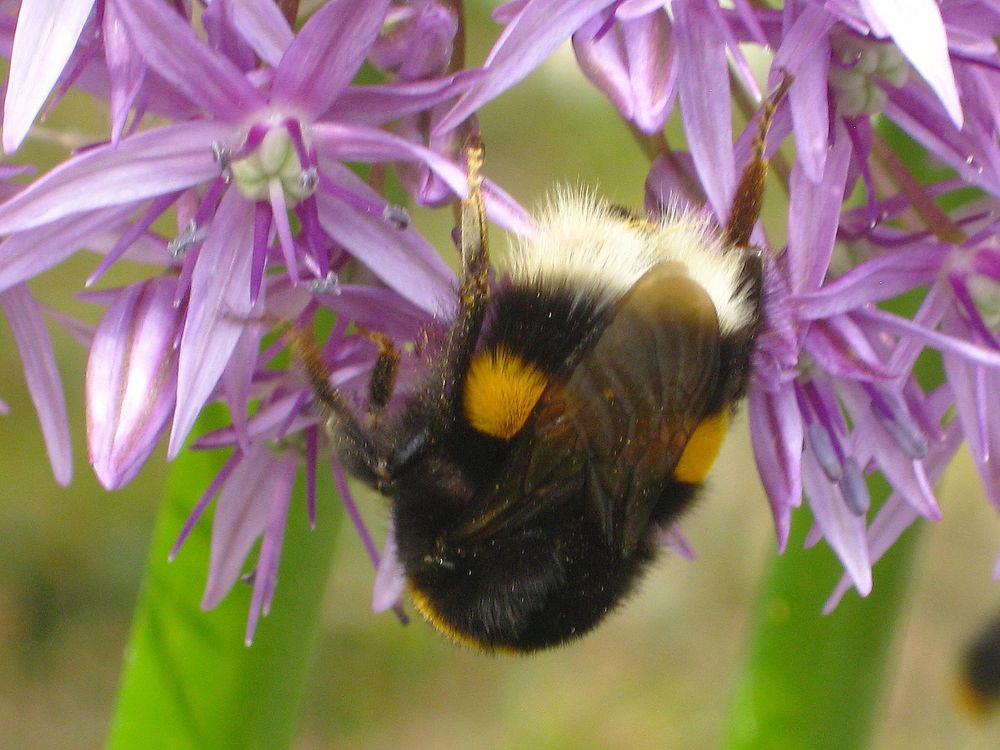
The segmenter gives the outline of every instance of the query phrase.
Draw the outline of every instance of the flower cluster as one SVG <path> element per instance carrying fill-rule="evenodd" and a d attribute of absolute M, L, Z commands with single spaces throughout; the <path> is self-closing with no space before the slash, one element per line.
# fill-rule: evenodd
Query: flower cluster
<path fill-rule="evenodd" d="M 193 19 L 162 0 L 70 0 L 26 3 L 0 27 L 10 58 L 3 124 L 3 148 L 15 152 L 50 93 L 76 87 L 108 100 L 111 126 L 106 141 L 81 150 L 19 190 L 5 187 L 0 219 L 0 301 L 16 335 L 57 478 L 68 482 L 70 466 L 61 389 L 38 306 L 24 283 L 83 248 L 101 255 L 88 286 L 123 257 L 149 264 L 148 280 L 97 295 L 108 307 L 91 340 L 87 379 L 88 441 L 94 471 L 108 489 L 129 482 L 165 433 L 170 457 L 178 455 L 205 403 L 223 399 L 234 416 L 231 427 L 197 440 L 200 447 L 233 446 L 234 452 L 197 505 L 181 539 L 217 494 L 206 607 L 220 600 L 237 580 L 253 543 L 261 536 L 248 637 L 271 597 L 291 489 L 303 454 L 312 510 L 315 472 L 328 461 L 353 519 L 357 517 L 339 466 L 320 451 L 321 418 L 307 407 L 313 396 L 300 375 L 271 362 L 284 342 L 261 343 L 277 320 L 308 326 L 318 315 L 336 318 L 321 353 L 334 385 L 351 395 L 364 383 L 378 347 L 364 336 L 347 335 L 349 323 L 413 343 L 451 313 L 453 274 L 381 190 L 388 164 L 417 203 L 440 206 L 465 192 L 459 153 L 479 107 L 514 85 L 569 40 L 584 75 L 604 94 L 649 150 L 648 209 L 684 202 L 706 207 L 723 223 L 756 130 L 753 121 L 734 140 L 733 101 L 750 114 L 766 89 L 787 75 L 794 81 L 775 118 L 768 146 L 794 141 L 794 163 L 775 169 L 789 194 L 786 248 L 772 247 L 760 227 L 755 238 L 768 252 L 766 318 L 759 340 L 748 407 L 756 457 L 783 549 L 793 509 L 806 497 L 816 523 L 810 541 L 824 538 L 842 560 L 847 573 L 831 604 L 850 586 L 868 594 L 873 561 L 916 519 L 941 515 L 931 486 L 966 439 L 991 500 L 1000 509 L 1000 415 L 989 397 L 1000 390 L 1000 175 L 999 8 L 989 0 L 850 0 L 797 2 L 774 8 L 741 0 L 542 0 L 512 0 L 494 11 L 502 30 L 481 68 L 463 62 L 464 17 L 456 0 L 328 0 L 306 19 L 287 19 L 272 0 L 215 1 Z M 485 183 L 490 218 L 517 232 L 531 232 L 531 218 L 497 186 Z M 889 131 L 905 133 L 945 175 L 920 179 L 889 145 Z M 380 609 L 393 604 L 400 588 L 390 553 L 383 559 L 375 596 Z M 746 54 L 753 45 L 770 53 L 769 86 L 759 87 Z M 877 472 L 894 488 L 886 503 L 871 509 L 865 477 Z M 678 109 L 687 148 L 668 148 L 663 126 Z M 940 353 L 944 378 L 921 377 L 918 360 L 927 349 Z M 401 381 L 416 373 L 425 349 L 417 345 L 404 358 Z M 380 557 L 358 521 L 374 559 Z"/>

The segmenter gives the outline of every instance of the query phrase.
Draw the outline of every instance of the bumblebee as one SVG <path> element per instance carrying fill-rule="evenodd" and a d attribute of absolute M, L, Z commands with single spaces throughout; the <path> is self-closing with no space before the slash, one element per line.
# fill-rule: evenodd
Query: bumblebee
<path fill-rule="evenodd" d="M 966 648 L 957 685 L 957 697 L 959 705 L 973 718 L 984 719 L 995 713 L 1000 701 L 1000 617 L 994 617 L 971 641 Z"/>
<path fill-rule="evenodd" d="M 655 530 L 674 521 L 692 502 L 717 453 L 735 403 L 744 395 L 762 307 L 762 259 L 748 241 L 759 211 L 765 170 L 764 136 L 784 86 L 764 104 L 753 156 L 739 183 L 729 221 L 723 232 L 692 212 L 672 211 L 655 222 L 587 195 L 560 194 L 551 200 L 534 237 L 517 245 L 491 292 L 487 277 L 490 266 L 480 172 L 484 150 L 477 141 L 467 147 L 469 191 L 462 205 L 460 226 L 463 269 L 455 313 L 423 385 L 395 414 L 382 414 L 390 398 L 398 354 L 384 337 L 370 387 L 368 414 L 359 416 L 330 385 L 317 354 L 303 353 L 312 386 L 330 414 L 330 433 L 346 468 L 390 499 L 399 557 L 415 607 L 435 627 L 459 643 L 484 651 L 532 652 L 578 638 L 596 625 L 625 598 L 656 556 Z"/>

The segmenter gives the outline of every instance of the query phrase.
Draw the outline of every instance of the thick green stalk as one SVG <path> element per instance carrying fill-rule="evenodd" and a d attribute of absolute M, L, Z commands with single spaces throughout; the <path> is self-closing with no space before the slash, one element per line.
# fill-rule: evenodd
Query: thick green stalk
<path fill-rule="evenodd" d="M 291 502 L 277 588 L 270 615 L 260 621 L 252 647 L 243 644 L 251 587 L 240 583 L 216 609 L 205 613 L 199 605 L 207 571 L 211 519 L 206 517 L 198 524 L 173 563 L 167 563 L 168 552 L 192 506 L 218 469 L 220 458 L 214 453 L 187 452 L 174 463 L 155 529 L 148 566 L 125 658 L 117 708 L 107 746 L 112 750 L 265 748 L 272 750 L 288 747 L 292 742 L 322 598 L 333 556 L 335 533 L 341 515 L 321 499 L 335 496 L 327 481 L 320 477 L 320 514 L 315 531 L 309 530 L 301 477 Z"/>
<path fill-rule="evenodd" d="M 868 747 L 880 708 L 882 688 L 892 655 L 895 630 L 905 601 L 917 534 L 910 529 L 874 567 L 875 588 L 866 600 L 850 592 L 834 612 L 825 616 L 820 611 L 843 569 L 831 551 L 822 543 L 809 551 L 801 547 L 812 520 L 807 512 L 796 512 L 788 551 L 775 561 L 758 604 L 757 624 L 746 666 L 737 687 L 727 734 L 721 746 L 727 750 L 850 750 Z"/>

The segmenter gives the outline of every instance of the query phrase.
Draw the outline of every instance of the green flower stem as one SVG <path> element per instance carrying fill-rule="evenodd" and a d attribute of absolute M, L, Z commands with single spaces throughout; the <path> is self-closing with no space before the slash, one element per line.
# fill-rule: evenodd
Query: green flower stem
<path fill-rule="evenodd" d="M 173 563 L 167 563 L 168 552 L 193 505 L 220 465 L 219 454 L 186 451 L 173 465 L 165 497 L 157 521 L 145 579 L 125 657 L 117 709 L 113 719 L 108 747 L 113 750 L 266 748 L 272 750 L 288 747 L 292 741 L 325 587 L 333 556 L 335 537 L 341 514 L 329 511 L 333 504 L 321 504 L 316 530 L 309 530 L 302 476 L 292 498 L 279 573 L 280 578 L 270 615 L 260 621 L 252 647 L 244 646 L 244 634 L 251 590 L 240 582 L 218 607 L 206 613 L 199 605 L 206 578 L 211 530 L 210 518 L 200 520 Z M 328 479 L 319 471 L 319 498 L 335 496 Z"/>
<path fill-rule="evenodd" d="M 892 656 L 893 637 L 905 600 L 918 533 L 912 527 L 874 567 L 875 587 L 866 600 L 849 591 L 835 611 L 825 617 L 820 611 L 843 569 L 825 543 L 807 550 L 801 547 L 812 521 L 808 512 L 796 512 L 787 552 L 776 559 L 758 604 L 757 623 L 748 662 L 738 684 L 727 734 L 721 746 L 727 750 L 826 750 L 850 750 L 868 747 L 877 716 L 884 679 Z M 886 498 L 887 486 L 871 487 L 873 500 Z"/>

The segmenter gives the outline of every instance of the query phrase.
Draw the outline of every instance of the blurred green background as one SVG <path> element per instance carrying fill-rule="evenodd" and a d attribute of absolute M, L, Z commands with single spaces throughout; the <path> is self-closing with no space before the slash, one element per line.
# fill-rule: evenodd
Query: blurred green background
<path fill-rule="evenodd" d="M 372 616 L 369 606 L 373 573 L 353 530 L 343 524 L 295 748 L 330 748 L 712 748 L 721 738 L 734 682 L 745 651 L 758 584 L 775 552 L 770 514 L 757 479 L 743 421 L 728 439 L 703 500 L 684 523 L 700 560 L 664 559 L 631 602 L 597 632 L 571 647 L 525 659 L 481 656 L 456 649 L 418 620 L 403 628 L 391 614 Z M 53 481 L 9 329 L 0 330 L 0 394 L 11 406 L 11 415 L 0 418 L 0 596 L 0 748 L 97 748 L 105 739 L 128 630 L 165 473 L 162 447 L 134 483 L 115 493 L 101 490 L 86 465 L 82 389 L 85 354 L 64 331 L 52 325 L 74 435 L 75 479 L 65 490 Z M 894 675 L 884 699 L 876 749 L 996 748 L 1000 742 L 1000 718 L 974 723 L 956 710 L 952 689 L 961 650 L 970 635 L 1000 607 L 1000 593 L 989 575 L 999 546 L 998 523 L 964 454 L 938 487 L 945 521 L 924 530 L 912 576 L 912 591 L 896 642 Z M 528 206 L 535 204 L 554 181 L 596 185 L 618 203 L 641 206 L 646 160 L 611 108 L 582 78 L 566 47 L 526 81 L 483 110 L 480 123 L 488 148 L 488 173 Z M 31 284 L 41 299 L 93 322 L 99 311 L 72 298 L 97 261 L 82 255 Z M 65 133 L 96 117 L 90 102 L 77 98 L 61 104 L 42 128 Z M 416 222 L 441 248 L 449 248 L 450 214 L 416 212 Z M 493 30 L 484 15 L 471 21 L 470 64 L 484 59 Z M 56 146 L 37 143 L 15 161 L 59 158 Z M 384 528 L 385 512 L 379 500 L 361 497 L 373 526 Z M 336 497 L 321 498 L 319 519 L 336 511 Z M 120 270 L 103 284 L 110 287 L 142 271 Z M 192 505 L 205 488 L 191 487 Z"/>

